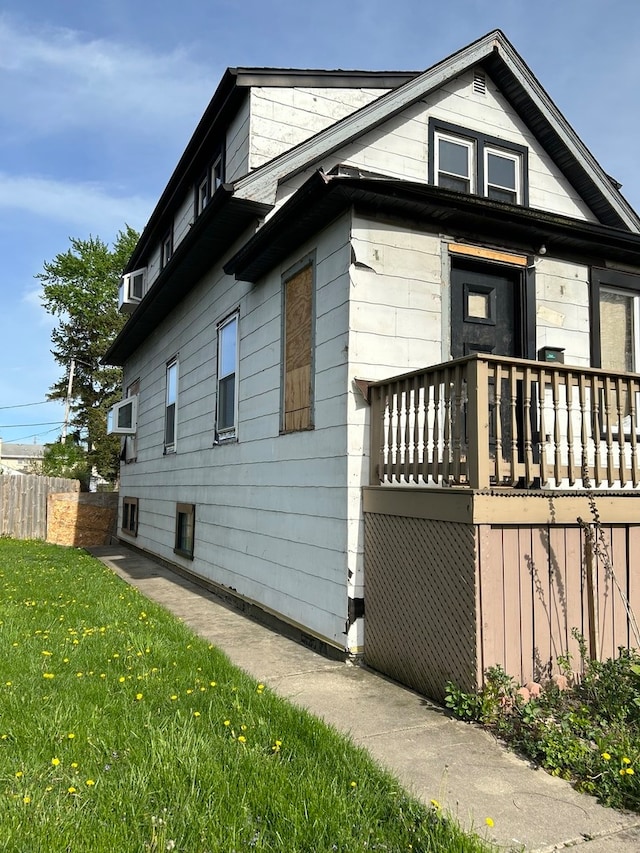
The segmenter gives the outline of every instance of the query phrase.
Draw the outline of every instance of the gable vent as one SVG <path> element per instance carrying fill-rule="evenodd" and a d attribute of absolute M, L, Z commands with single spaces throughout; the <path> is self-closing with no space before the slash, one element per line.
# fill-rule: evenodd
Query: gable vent
<path fill-rule="evenodd" d="M 485 95 L 486 93 L 486 79 L 485 74 L 481 71 L 475 71 L 474 74 L 473 89 L 474 93 Z"/>

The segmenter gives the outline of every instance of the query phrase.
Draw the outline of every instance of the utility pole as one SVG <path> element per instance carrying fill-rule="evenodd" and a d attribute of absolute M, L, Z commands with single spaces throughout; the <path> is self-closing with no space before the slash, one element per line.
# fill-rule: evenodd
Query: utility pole
<path fill-rule="evenodd" d="M 61 443 L 65 445 L 66 441 L 69 420 L 72 389 L 73 381 L 75 370 L 75 358 L 71 358 L 69 370 L 69 375 L 66 400 L 65 401 L 64 419 L 61 434 Z"/>

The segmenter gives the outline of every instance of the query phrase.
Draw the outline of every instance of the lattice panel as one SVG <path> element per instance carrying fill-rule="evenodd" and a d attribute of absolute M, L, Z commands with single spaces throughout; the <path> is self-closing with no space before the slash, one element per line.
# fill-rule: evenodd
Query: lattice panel
<path fill-rule="evenodd" d="M 443 701 L 445 684 L 449 680 L 466 689 L 476 688 L 476 656 L 475 533 L 474 525 L 365 513 L 365 660 L 368 665 L 436 700 Z"/>

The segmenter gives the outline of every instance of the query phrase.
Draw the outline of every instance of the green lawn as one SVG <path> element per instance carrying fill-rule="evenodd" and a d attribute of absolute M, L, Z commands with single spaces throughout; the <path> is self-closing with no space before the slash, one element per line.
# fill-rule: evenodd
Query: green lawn
<path fill-rule="evenodd" d="M 83 551 L 0 538 L 0 850 L 24 853 L 84 853 L 175 850 L 187 853 L 258 851 L 424 851 L 481 853 L 487 846 L 464 833 L 440 813 L 413 800 L 359 748 L 317 719 L 285 702 L 231 664 L 226 657 Z"/>

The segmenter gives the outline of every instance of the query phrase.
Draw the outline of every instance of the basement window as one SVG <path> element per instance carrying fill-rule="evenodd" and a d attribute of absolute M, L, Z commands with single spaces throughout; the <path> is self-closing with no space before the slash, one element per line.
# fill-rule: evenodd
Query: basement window
<path fill-rule="evenodd" d="M 174 552 L 189 559 L 193 559 L 194 553 L 195 511 L 195 504 L 179 503 L 176 506 L 175 535 L 175 539 Z"/>
<path fill-rule="evenodd" d="M 138 519 L 139 499 L 134 497 L 123 497 L 122 514 L 122 524 L 121 529 L 123 533 L 132 536 L 137 536 L 138 524 Z"/>

